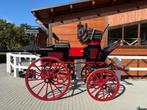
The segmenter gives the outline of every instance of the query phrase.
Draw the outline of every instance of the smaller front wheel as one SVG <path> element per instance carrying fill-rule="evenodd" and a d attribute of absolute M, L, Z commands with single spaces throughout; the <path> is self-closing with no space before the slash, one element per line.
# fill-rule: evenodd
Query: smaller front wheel
<path fill-rule="evenodd" d="M 95 70 L 97 68 L 98 68 L 96 64 L 87 64 L 82 68 L 81 73 L 81 78 L 83 82 L 87 82 L 86 81 L 91 72 Z"/>
<path fill-rule="evenodd" d="M 96 100 L 101 101 L 106 101 L 111 100 L 115 97 L 118 92 L 119 88 L 119 81 L 117 77 L 114 72 L 115 71 L 110 70 L 106 70 L 102 69 L 101 70 L 97 70 L 91 73 L 88 78 L 86 84 L 87 90 L 90 96 Z"/>

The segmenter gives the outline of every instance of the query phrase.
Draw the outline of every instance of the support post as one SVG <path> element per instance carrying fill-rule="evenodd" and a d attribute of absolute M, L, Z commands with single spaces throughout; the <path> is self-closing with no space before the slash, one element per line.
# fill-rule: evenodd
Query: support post
<path fill-rule="evenodd" d="M 81 66 L 81 62 L 80 64 L 81 60 L 82 59 L 76 59 L 75 62 L 75 68 L 76 78 L 78 81 L 81 80 L 81 68 L 82 70 Z"/>
<path fill-rule="evenodd" d="M 122 28 L 122 44 L 120 45 L 124 45 L 124 25 Z"/>
<path fill-rule="evenodd" d="M 48 35 L 47 42 L 47 46 L 52 45 L 52 35 L 53 37 L 52 32 L 52 25 L 50 24 L 48 24 Z"/>
<path fill-rule="evenodd" d="M 108 29 L 107 29 L 104 34 L 105 38 L 104 36 L 106 43 L 105 41 L 105 45 L 104 43 L 105 47 L 108 46 Z M 104 25 L 105 27 L 108 26 L 108 17 L 105 17 L 105 24 Z"/>
<path fill-rule="evenodd" d="M 14 77 L 18 77 L 18 70 L 17 65 L 18 57 L 14 56 L 13 55 L 14 63 Z"/>
<path fill-rule="evenodd" d="M 138 27 L 138 45 L 139 47 L 141 42 L 140 41 L 140 29 L 141 31 L 140 27 L 141 29 L 141 24 L 139 22 Z"/>
<path fill-rule="evenodd" d="M 21 67 L 20 69 L 21 63 L 21 52 L 19 52 L 19 57 L 17 57 L 17 61 L 18 60 L 16 63 L 18 66 L 19 67 L 18 70 L 21 71 Z"/>
<path fill-rule="evenodd" d="M 121 67 L 121 59 L 115 57 L 114 60 L 116 65 Z M 115 70 L 115 73 L 119 80 L 121 80 L 121 71 L 119 70 Z"/>
<path fill-rule="evenodd" d="M 11 59 L 10 54 L 12 53 L 7 53 L 6 56 L 7 60 L 6 58 L 6 62 L 7 66 L 6 65 L 7 68 L 6 69 L 8 73 L 11 73 Z"/>

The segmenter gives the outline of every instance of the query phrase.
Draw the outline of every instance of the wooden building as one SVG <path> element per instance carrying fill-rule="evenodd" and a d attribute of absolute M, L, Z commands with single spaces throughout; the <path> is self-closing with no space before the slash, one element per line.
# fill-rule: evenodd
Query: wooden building
<path fill-rule="evenodd" d="M 107 20 L 110 25 L 110 27 L 108 33 L 107 40 L 109 41 L 108 44 L 118 39 L 121 39 L 122 41 L 121 47 L 115 50 L 112 54 L 123 55 L 138 56 L 138 58 L 141 56 L 147 56 L 147 9 L 145 8 L 146 9 L 141 9 L 134 11 L 127 12 L 119 14 L 111 15 L 112 16 L 107 16 Z M 124 65 L 127 65 L 131 67 L 147 67 L 147 60 L 143 59 L 136 59 L 138 60 L 133 59 L 129 60 L 128 59 L 122 61 Z M 147 70 L 145 71 L 131 71 L 130 73 L 137 76 L 147 74 Z"/>
<path fill-rule="evenodd" d="M 113 52 L 112 51 L 112 55 L 122 56 L 126 55 L 133 56 L 147 56 L 147 8 L 146 10 L 147 1 L 145 0 L 139 0 L 141 1 L 135 0 L 133 1 L 123 0 L 123 2 L 120 0 L 93 0 L 91 1 L 82 2 L 78 3 L 68 4 L 61 6 L 53 7 L 34 10 L 32 12 L 39 22 L 41 22 L 49 31 L 49 37 L 50 35 L 50 31 L 54 32 L 61 40 L 66 40 L 70 41 L 70 44 L 72 48 L 78 48 L 85 47 L 78 41 L 77 36 L 77 25 L 80 20 L 83 24 L 87 23 L 89 28 L 90 27 L 101 31 L 104 31 L 105 28 L 109 23 L 110 25 L 108 30 L 104 35 L 101 43 L 103 48 L 104 47 L 115 41 L 119 39 L 121 39 L 121 46 Z M 140 68 L 138 67 L 143 67 L 143 68 L 147 67 L 147 59 L 125 59 L 127 60 L 122 60 L 122 65 L 127 65 L 125 66 Z M 131 71 L 130 73 L 135 76 L 142 76 L 146 74 L 147 74 L 147 70 L 139 71 Z M 49 40 L 49 44 L 52 39 L 50 36 Z M 46 42 L 44 39 L 44 43 Z"/>

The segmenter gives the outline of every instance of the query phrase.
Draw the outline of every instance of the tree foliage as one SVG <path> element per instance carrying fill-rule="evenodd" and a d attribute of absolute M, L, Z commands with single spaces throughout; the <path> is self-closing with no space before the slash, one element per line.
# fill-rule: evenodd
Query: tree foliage
<path fill-rule="evenodd" d="M 10 49 L 19 48 L 26 45 L 30 44 L 32 42 L 32 38 L 31 37 L 26 35 L 25 32 L 25 28 L 31 27 L 30 26 L 26 24 L 22 24 L 19 26 L 16 25 L 12 23 L 8 23 L 6 20 L 0 19 L 0 49 Z"/>

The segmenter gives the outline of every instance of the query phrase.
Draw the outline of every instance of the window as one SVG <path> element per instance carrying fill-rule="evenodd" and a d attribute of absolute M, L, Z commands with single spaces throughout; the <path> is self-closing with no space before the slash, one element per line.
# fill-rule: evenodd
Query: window
<path fill-rule="evenodd" d="M 133 46 L 134 45 L 138 45 L 138 25 L 133 25 L 131 26 L 125 26 L 124 29 L 124 40 L 123 45 Z"/>
<path fill-rule="evenodd" d="M 139 23 L 134 24 L 136 23 L 129 25 L 131 24 L 127 25 L 126 24 L 118 27 L 119 26 L 115 27 L 110 27 L 108 31 L 108 45 L 116 41 L 121 39 L 121 46 L 129 46 L 129 47 L 133 46 L 131 47 L 136 46 L 147 46 L 147 22 L 145 23 L 141 23 L 137 22 Z"/>
<path fill-rule="evenodd" d="M 118 39 L 122 39 L 122 28 L 115 28 L 117 29 L 112 29 L 108 30 L 108 36 L 109 34 L 108 40 L 108 44 L 110 44 L 118 40 Z"/>
<path fill-rule="evenodd" d="M 141 23 L 141 32 L 140 39 L 141 45 L 147 45 L 147 23 L 143 23 L 142 25 Z"/>

